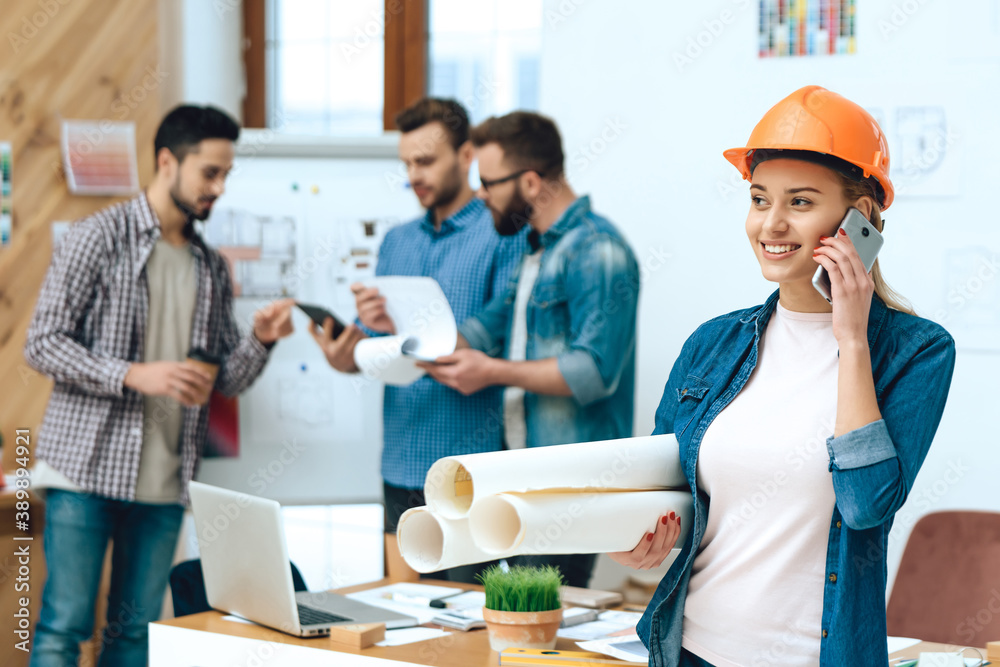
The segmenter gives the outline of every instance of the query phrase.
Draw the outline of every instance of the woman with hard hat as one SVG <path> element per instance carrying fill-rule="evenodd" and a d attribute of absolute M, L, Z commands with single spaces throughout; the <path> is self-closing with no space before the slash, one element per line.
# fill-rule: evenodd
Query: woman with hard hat
<path fill-rule="evenodd" d="M 650 666 L 887 665 L 885 600 L 887 543 L 893 517 L 903 504 L 929 448 L 944 408 L 955 360 L 954 341 L 941 326 L 917 316 L 882 280 L 877 261 L 869 274 L 849 237 L 835 232 L 852 207 L 881 232 L 881 214 L 893 200 L 886 140 L 876 121 L 861 106 L 816 85 L 798 90 L 773 107 L 756 126 L 746 147 L 724 152 L 751 184 L 746 232 L 765 278 L 779 285 L 763 305 L 720 316 L 704 324 L 688 339 L 672 369 L 656 415 L 655 433 L 676 433 L 683 467 L 694 495 L 693 526 L 639 624 L 638 633 L 650 650 Z M 658 567 L 678 538 L 680 520 L 668 516 L 632 551 L 612 555 L 615 560 L 640 569 Z M 811 284 L 818 265 L 829 273 L 832 302 L 828 302 Z"/>

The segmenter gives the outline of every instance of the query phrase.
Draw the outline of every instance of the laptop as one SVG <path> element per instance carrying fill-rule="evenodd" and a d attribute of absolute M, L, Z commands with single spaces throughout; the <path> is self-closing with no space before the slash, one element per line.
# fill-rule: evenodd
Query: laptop
<path fill-rule="evenodd" d="M 387 628 L 416 626 L 418 619 L 333 593 L 295 592 L 291 572 L 280 508 L 277 502 L 197 482 L 191 482 L 189 488 L 200 551 L 208 602 L 211 607 L 296 636 L 304 637 L 328 635 L 332 626 L 360 623 L 385 623 Z"/>

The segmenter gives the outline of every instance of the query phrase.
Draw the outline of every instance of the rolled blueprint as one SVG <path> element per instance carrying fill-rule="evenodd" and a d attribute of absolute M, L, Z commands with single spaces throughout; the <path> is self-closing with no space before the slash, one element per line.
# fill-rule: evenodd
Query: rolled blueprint
<path fill-rule="evenodd" d="M 499 558 L 498 554 L 555 554 L 600 553 L 632 550 L 648 532 L 653 532 L 659 519 L 672 511 L 681 516 L 681 534 L 677 541 L 678 548 L 682 543 L 692 522 L 692 498 L 689 491 L 643 491 L 645 492 L 501 494 L 477 500 L 470 511 L 468 522 L 473 543 L 492 558 Z"/>
<path fill-rule="evenodd" d="M 411 384 L 424 375 L 426 371 L 416 366 L 416 360 L 404 354 L 403 347 L 407 339 L 401 336 L 367 337 L 357 343 L 354 352 L 355 363 L 364 377 L 368 379 L 381 381 L 389 385 L 402 386 Z"/>
<path fill-rule="evenodd" d="M 455 519 L 466 516 L 475 501 L 503 492 L 556 491 L 624 491 L 684 488 L 688 486 L 680 465 L 677 440 L 672 434 L 454 456 L 440 459 L 432 465 L 426 477 L 425 496 L 428 508 L 444 517 Z"/>
<path fill-rule="evenodd" d="M 420 573 L 427 573 L 467 564 L 483 562 L 513 554 L 492 555 L 485 552 L 477 547 L 470 535 L 468 519 L 451 520 L 436 515 L 428 511 L 425 506 L 408 509 L 401 517 L 397 527 L 397 538 L 401 554 L 409 566 Z"/>

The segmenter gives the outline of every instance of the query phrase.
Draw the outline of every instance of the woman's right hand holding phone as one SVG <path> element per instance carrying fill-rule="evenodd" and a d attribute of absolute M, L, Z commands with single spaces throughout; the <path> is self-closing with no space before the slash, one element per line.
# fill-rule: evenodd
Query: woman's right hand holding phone
<path fill-rule="evenodd" d="M 674 547 L 680 535 L 681 529 L 681 517 L 672 512 L 658 520 L 654 532 L 646 534 L 640 541 L 637 546 L 630 551 L 616 552 L 608 554 L 612 559 L 619 563 L 634 569 L 653 569 L 660 565 Z"/>

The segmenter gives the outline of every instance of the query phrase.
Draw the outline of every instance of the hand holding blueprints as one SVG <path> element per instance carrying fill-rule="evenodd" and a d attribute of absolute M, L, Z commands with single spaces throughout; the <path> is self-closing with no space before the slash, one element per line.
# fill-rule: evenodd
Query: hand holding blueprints
<path fill-rule="evenodd" d="M 454 352 L 457 339 L 457 326 L 450 306 L 439 284 L 431 277 L 387 276 L 365 281 L 365 286 L 377 289 L 386 300 L 385 309 L 395 325 L 396 335 L 369 338 L 359 342 L 355 349 L 355 362 L 364 376 L 397 386 L 410 384 L 424 375 L 424 371 L 415 365 L 418 360 L 430 361 Z"/>

